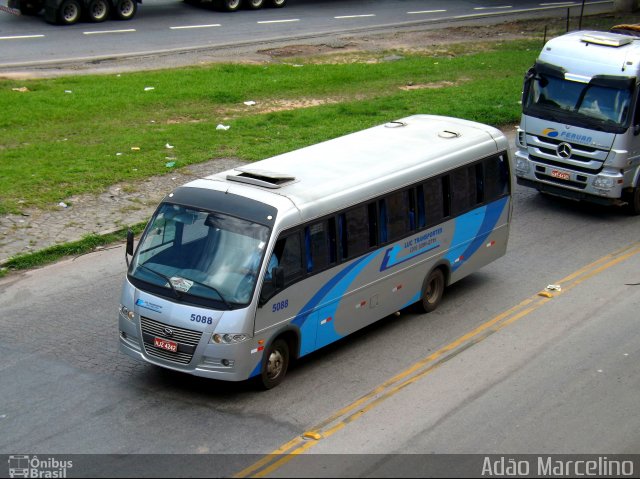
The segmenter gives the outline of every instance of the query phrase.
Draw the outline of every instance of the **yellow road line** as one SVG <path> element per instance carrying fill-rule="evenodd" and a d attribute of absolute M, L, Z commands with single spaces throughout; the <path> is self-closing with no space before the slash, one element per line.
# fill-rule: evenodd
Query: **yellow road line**
<path fill-rule="evenodd" d="M 548 297 L 541 297 L 538 293 L 489 320 L 384 382 L 363 396 L 335 413 L 302 435 L 291 440 L 252 465 L 237 473 L 234 477 L 263 477 L 283 466 L 299 454 L 303 453 L 322 440 L 331 436 L 407 386 L 423 378 L 454 357 L 498 331 L 535 311 L 559 295 L 563 294 L 587 280 L 611 267 L 624 261 L 640 252 L 640 242 L 636 242 L 603 257 L 575 271 L 558 282 L 562 287 L 561 291 L 555 291 Z M 315 437 L 320 439 L 308 439 Z"/>

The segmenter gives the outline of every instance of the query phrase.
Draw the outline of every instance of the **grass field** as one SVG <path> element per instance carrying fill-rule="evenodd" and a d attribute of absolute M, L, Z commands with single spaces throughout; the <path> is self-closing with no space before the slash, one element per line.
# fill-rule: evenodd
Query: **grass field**
<path fill-rule="evenodd" d="M 385 62 L 380 54 L 355 63 L 306 63 L 255 65 L 226 64 L 161 71 L 24 81 L 0 80 L 0 214 L 15 213 L 31 207 L 48 208 L 76 194 L 101 191 L 115 182 L 142 178 L 213 158 L 224 157 L 257 160 L 411 114 L 426 113 L 457 116 L 495 125 L 517 122 L 523 74 L 532 63 L 541 43 L 514 42 L 505 44 L 475 45 L 473 53 L 460 46 L 443 56 L 405 55 Z M 229 126 L 229 130 L 216 130 L 219 124 Z M 256 101 L 255 107 L 243 104 L 249 100 Z"/>
<path fill-rule="evenodd" d="M 0 80 L 0 215 L 36 208 L 49 209 L 77 194 L 105 191 L 108 186 L 121 181 L 140 179 L 222 156 L 254 161 L 416 113 L 451 115 L 499 126 L 517 123 L 520 113 L 520 96 L 523 77 L 542 47 L 542 40 L 462 43 L 447 45 L 437 55 L 391 51 L 317 58 L 291 59 L 281 64 L 224 64 L 160 71 L 33 80 Z M 0 278 L 10 270 L 25 269 L 52 262 L 64 256 L 81 254 L 125 237 L 122 231 L 106 236 L 91 235 L 75 243 L 55 246 L 32 254 L 19 255 L 0 267 Z M 582 27 L 606 30 L 617 23 L 639 23 L 640 14 L 587 16 Z M 563 33 L 562 18 L 543 21 L 543 25 L 552 25 L 549 36 Z M 257 102 L 253 107 L 243 103 L 250 100 Z M 219 124 L 230 127 L 226 130 L 217 130 Z M 138 233 L 143 225 L 133 227 Z"/>

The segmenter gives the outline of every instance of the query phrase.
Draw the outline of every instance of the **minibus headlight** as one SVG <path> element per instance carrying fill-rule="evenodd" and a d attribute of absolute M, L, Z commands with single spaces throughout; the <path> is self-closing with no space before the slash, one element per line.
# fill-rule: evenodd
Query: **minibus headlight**
<path fill-rule="evenodd" d="M 120 305 L 119 310 L 120 314 L 124 317 L 132 321 L 135 317 L 135 313 L 127 308 L 126 306 L 122 305 Z"/>
<path fill-rule="evenodd" d="M 230 344 L 239 343 L 248 339 L 249 339 L 249 335 L 236 333 L 214 333 L 211 338 L 211 342 L 218 344 Z"/>

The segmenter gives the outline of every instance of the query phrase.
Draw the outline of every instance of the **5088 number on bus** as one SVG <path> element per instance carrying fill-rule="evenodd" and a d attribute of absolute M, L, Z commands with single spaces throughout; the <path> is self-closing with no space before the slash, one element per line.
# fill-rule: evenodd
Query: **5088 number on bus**
<path fill-rule="evenodd" d="M 193 323 L 194 322 L 211 325 L 213 323 L 213 319 L 214 318 L 201 315 L 192 314 L 190 319 Z"/>

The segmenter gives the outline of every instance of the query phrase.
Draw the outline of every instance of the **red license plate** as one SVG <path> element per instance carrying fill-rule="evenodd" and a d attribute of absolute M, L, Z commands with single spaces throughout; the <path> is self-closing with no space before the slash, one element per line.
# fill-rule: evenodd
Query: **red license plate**
<path fill-rule="evenodd" d="M 154 338 L 154 346 L 170 352 L 177 353 L 178 349 L 178 344 L 175 342 L 160 338 Z"/>
<path fill-rule="evenodd" d="M 567 172 L 562 171 L 558 170 L 553 170 L 552 169 L 551 174 L 552 177 L 564 180 L 570 180 L 570 174 Z"/>

